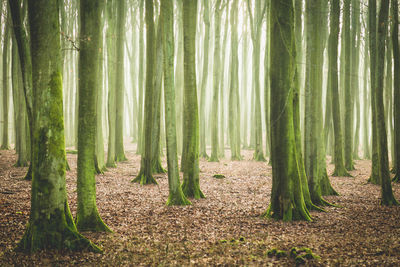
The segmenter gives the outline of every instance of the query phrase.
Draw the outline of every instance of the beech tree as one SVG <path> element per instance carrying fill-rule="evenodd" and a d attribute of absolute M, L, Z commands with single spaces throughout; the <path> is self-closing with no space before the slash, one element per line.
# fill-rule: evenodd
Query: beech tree
<path fill-rule="evenodd" d="M 100 1 L 80 0 L 80 23 L 81 27 L 80 36 L 79 67 L 79 94 L 78 149 L 77 185 L 78 205 L 76 220 L 76 225 L 79 230 L 84 231 L 90 230 L 95 231 L 111 231 L 104 223 L 99 214 L 96 203 L 95 161 L 94 163 L 96 132 L 96 124 L 97 110 L 96 106 L 98 89 L 97 91 L 99 72 L 99 59 L 101 55 L 101 50 L 99 50 L 101 30 L 101 13 L 104 6 L 104 2 Z"/>
<path fill-rule="evenodd" d="M 162 1 L 161 4 L 160 22 L 162 26 L 162 38 L 163 52 L 164 88 L 165 110 L 165 121 L 166 129 L 167 151 L 168 173 L 169 195 L 166 205 L 187 205 L 192 203 L 184 196 L 180 182 L 179 173 L 177 151 L 175 106 L 174 104 L 175 100 L 174 77 L 173 73 L 174 59 L 173 21 L 173 0 L 169 0 L 167 1 Z"/>
<path fill-rule="evenodd" d="M 183 132 L 183 147 L 184 161 L 182 162 L 183 178 L 182 190 L 187 197 L 198 199 L 205 197 L 200 188 L 199 177 L 199 130 L 198 107 L 196 81 L 195 58 L 195 42 L 197 13 L 197 0 L 191 1 L 183 1 L 183 23 L 184 45 L 184 103 Z"/>
<path fill-rule="evenodd" d="M 293 1 L 289 0 L 271 0 L 271 14 L 269 23 L 271 28 L 271 66 L 275 66 L 270 71 L 271 93 L 271 148 L 272 178 L 271 203 L 265 215 L 270 217 L 287 221 L 297 220 L 301 219 L 310 221 L 311 217 L 304 201 L 302 186 L 296 150 L 293 107 L 293 82 L 296 67 L 295 58 L 294 17 L 294 12 Z"/>
<path fill-rule="evenodd" d="M 101 250 L 78 233 L 68 205 L 65 183 L 65 171 L 66 163 L 62 98 L 62 81 L 60 64 L 61 56 L 59 29 L 58 7 L 55 1 L 50 2 L 43 0 L 29 0 L 28 4 L 31 50 L 32 48 L 32 62 L 33 96 L 33 150 L 32 166 L 33 170 L 31 200 L 31 208 L 29 222 L 22 238 L 18 245 L 19 250 L 31 252 L 49 248 L 78 250 L 88 248 L 95 251 Z"/>

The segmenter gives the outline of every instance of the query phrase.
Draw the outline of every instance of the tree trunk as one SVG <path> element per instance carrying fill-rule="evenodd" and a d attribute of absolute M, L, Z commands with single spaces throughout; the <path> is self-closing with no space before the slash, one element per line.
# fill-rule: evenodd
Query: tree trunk
<path fill-rule="evenodd" d="M 271 66 L 275 66 L 270 69 L 271 93 L 271 148 L 273 183 L 271 193 L 271 203 L 265 215 L 267 216 L 286 221 L 299 220 L 299 219 L 311 221 L 311 219 L 304 200 L 296 150 L 294 123 L 292 84 L 296 66 L 294 55 L 295 51 L 294 28 L 294 9 L 292 0 L 272 0 L 271 5 L 271 14 L 275 14 L 270 17 L 271 37 Z"/>
<path fill-rule="evenodd" d="M 394 137 L 395 155 L 394 160 L 395 158 L 394 166 L 396 166 L 395 171 L 395 176 L 393 180 L 396 182 L 400 182 L 400 75 L 399 77 L 400 69 L 400 51 L 398 37 L 399 36 L 398 27 L 392 27 L 392 43 L 393 51 L 394 73 L 394 86 L 393 107 L 394 129 Z M 398 1 L 392 1 L 392 7 L 393 25 L 399 25 L 398 5 Z"/>
<path fill-rule="evenodd" d="M 221 56 L 220 45 L 221 41 L 220 38 L 221 16 L 221 0 L 215 0 L 217 1 L 215 5 L 214 23 L 215 27 L 214 32 L 214 50 L 213 83 L 213 93 L 211 111 L 211 156 L 209 160 L 211 162 L 219 162 L 219 154 L 218 131 L 218 118 L 219 94 L 221 83 Z"/>
<path fill-rule="evenodd" d="M 131 182 L 137 182 L 142 185 L 151 184 L 158 184 L 152 175 L 152 161 L 153 143 L 152 133 L 154 129 L 154 106 L 153 102 L 156 101 L 154 97 L 154 84 L 155 58 L 156 49 L 155 48 L 155 44 L 154 14 L 154 5 L 153 0 L 145 0 L 145 19 L 147 28 L 146 29 L 146 45 L 147 43 L 146 52 L 146 80 L 144 120 L 143 124 L 144 128 L 143 141 L 144 146 L 142 152 L 140 170 L 138 176 Z"/>
<path fill-rule="evenodd" d="M 169 192 L 169 196 L 167 201 L 167 205 L 189 205 L 192 203 L 184 196 L 180 182 L 179 174 L 177 150 L 176 129 L 175 99 L 174 78 L 174 46 L 173 23 L 173 0 L 161 1 L 160 25 L 162 25 L 162 36 L 163 52 L 164 88 L 165 110 L 165 121 L 166 129 L 167 151 L 168 177 Z"/>
<path fill-rule="evenodd" d="M 8 11 L 5 20 L 6 21 L 5 26 L 3 44 L 3 82 L 2 80 L 3 85 L 2 90 L 3 113 L 3 118 L 2 125 L 3 123 L 2 132 L 2 141 L 0 149 L 2 150 L 6 150 L 10 149 L 9 144 L 9 121 L 8 117 L 9 105 L 9 64 L 10 36 L 11 38 L 10 30 L 10 26 L 9 22 L 10 22 Z"/>
<path fill-rule="evenodd" d="M 334 155 L 333 155 L 335 166 L 332 176 L 350 176 L 350 175 L 345 168 L 344 164 L 343 153 L 343 145 L 342 132 L 340 99 L 339 95 L 338 86 L 339 88 L 338 79 L 338 40 L 339 36 L 340 0 L 332 0 L 330 14 L 330 28 L 329 47 L 328 45 L 329 53 L 329 66 L 330 78 L 328 82 L 330 83 L 329 89 L 331 90 L 332 98 L 332 112 L 333 120 L 334 142 Z"/>
<path fill-rule="evenodd" d="M 376 94 L 375 90 L 376 76 L 376 66 L 377 58 L 376 53 L 377 49 L 376 28 L 376 1 L 372 0 L 369 0 L 368 3 L 369 31 L 369 40 L 370 62 L 370 68 L 371 88 L 370 92 L 371 96 L 371 107 L 372 129 L 372 156 L 371 171 L 371 175 L 368 181 L 373 184 L 380 184 L 379 175 L 379 168 L 378 143 L 376 113 L 376 107 L 375 102 Z"/>
<path fill-rule="evenodd" d="M 379 15 L 377 39 L 376 75 L 375 88 L 375 92 L 376 96 L 375 101 L 377 129 L 379 165 L 379 179 L 381 182 L 381 204 L 388 206 L 396 205 L 400 204 L 396 200 L 393 194 L 390 177 L 389 167 L 387 138 L 385 122 L 385 116 L 383 96 L 384 65 L 385 51 L 385 42 L 388 26 L 388 18 L 389 0 L 382 0 Z"/>
<path fill-rule="evenodd" d="M 94 163 L 97 116 L 96 111 L 98 78 L 100 69 L 99 60 L 103 51 L 99 50 L 101 30 L 101 14 L 104 2 L 100 1 L 80 0 L 80 23 L 81 27 L 80 36 L 79 67 L 79 94 L 78 147 L 77 170 L 77 195 L 78 205 L 76 219 L 76 226 L 81 231 L 102 231 L 111 232 L 111 230 L 105 225 L 100 216 L 97 208 L 96 201 L 95 162 Z"/>
<path fill-rule="evenodd" d="M 188 197 L 192 197 L 196 199 L 204 198 L 204 195 L 200 189 L 199 176 L 199 131 L 198 108 L 196 81 L 195 58 L 195 42 L 197 13 L 197 0 L 191 1 L 183 1 L 183 23 L 184 45 L 184 120 L 183 135 L 184 141 L 183 154 L 186 156 L 182 166 L 184 174 L 182 188 L 184 194 Z"/>
<path fill-rule="evenodd" d="M 19 250 L 30 252 L 46 249 L 65 249 L 76 250 L 89 249 L 95 251 L 101 250 L 78 233 L 68 206 L 65 179 L 65 147 L 62 96 L 62 84 L 60 63 L 61 59 L 61 51 L 58 25 L 59 21 L 56 1 L 29 0 L 29 15 L 32 56 L 32 71 L 34 94 L 33 119 L 34 130 L 33 149 L 33 174 L 31 198 L 31 211 L 28 225 L 24 235 L 18 245 Z"/>
<path fill-rule="evenodd" d="M 124 54 L 125 44 L 124 46 L 125 38 L 125 29 L 126 13 L 125 0 L 117 1 L 117 12 L 116 51 L 116 59 L 116 69 L 115 92 L 115 116 L 116 114 L 115 123 L 115 159 L 117 162 L 126 161 L 127 159 L 124 152 L 123 136 L 124 108 L 124 93 L 125 89 L 124 80 Z"/>

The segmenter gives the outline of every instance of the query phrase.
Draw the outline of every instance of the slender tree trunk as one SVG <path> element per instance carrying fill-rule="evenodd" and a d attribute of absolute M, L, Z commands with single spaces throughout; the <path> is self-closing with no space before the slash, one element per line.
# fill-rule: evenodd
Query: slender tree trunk
<path fill-rule="evenodd" d="M 139 25 L 139 63 L 138 86 L 139 93 L 138 108 L 138 136 L 137 149 L 136 154 L 142 154 L 143 138 L 143 106 L 145 82 L 144 73 L 145 66 L 144 55 L 144 0 L 139 0 L 139 18 L 140 16 Z"/>
<path fill-rule="evenodd" d="M 348 171 L 354 170 L 353 158 L 352 156 L 353 150 L 353 106 L 354 104 L 352 95 L 351 80 L 351 69 L 354 65 L 353 59 L 355 59 L 351 57 L 351 45 L 352 43 L 350 38 L 351 34 L 350 27 L 350 6 L 351 0 L 344 0 L 344 15 L 343 15 L 345 46 L 344 48 L 345 52 L 344 92 L 345 102 L 345 113 L 344 144 L 344 154 L 345 166 Z"/>
<path fill-rule="evenodd" d="M 400 182 L 400 75 L 399 77 L 400 69 L 400 51 L 398 37 L 399 36 L 398 27 L 392 27 L 392 42 L 393 50 L 394 76 L 394 86 L 393 107 L 394 129 L 394 142 L 395 150 L 394 148 L 395 155 L 394 160 L 395 158 L 394 166 L 396 167 L 395 170 L 396 171 L 395 176 L 393 180 L 396 182 Z M 392 1 L 392 9 L 393 25 L 399 25 L 398 5 L 398 1 Z"/>
<path fill-rule="evenodd" d="M 10 18 L 8 12 L 7 13 L 5 20 L 6 21 L 5 26 L 3 42 L 3 79 L 2 83 L 3 83 L 2 91 L 3 113 L 2 111 L 3 116 L 2 123 L 3 124 L 2 131 L 2 141 L 0 149 L 3 150 L 9 150 L 9 120 L 8 118 L 9 104 L 9 59 L 10 41 L 11 34 L 10 33 Z"/>
<path fill-rule="evenodd" d="M 338 40 L 339 36 L 340 0 L 332 0 L 330 12 L 330 28 L 329 47 L 328 45 L 329 53 L 329 66 L 330 78 L 328 82 L 330 83 L 329 89 L 331 90 L 332 98 L 332 107 L 333 124 L 334 138 L 334 158 L 335 168 L 332 175 L 335 176 L 350 176 L 350 175 L 345 168 L 344 164 L 343 153 L 343 148 L 341 116 L 341 110 L 339 93 L 338 88 L 339 87 L 338 80 Z"/>
<path fill-rule="evenodd" d="M 169 196 L 167 201 L 167 205 L 190 205 L 191 203 L 184 195 L 181 187 L 179 174 L 177 150 L 176 129 L 175 99 L 174 78 L 174 47 L 173 24 L 173 0 L 161 1 L 161 18 L 160 25 L 162 25 L 162 34 L 163 52 L 164 88 L 165 110 L 165 121 L 166 129 L 167 151 L 168 177 L 169 192 Z"/>
<path fill-rule="evenodd" d="M 197 199 L 204 198 L 204 195 L 200 189 L 199 176 L 199 131 L 198 108 L 196 81 L 195 58 L 195 41 L 197 14 L 197 0 L 191 1 L 183 1 L 183 22 L 184 44 L 184 117 L 183 121 L 184 123 L 183 132 L 184 142 L 183 153 L 185 156 L 185 160 L 182 167 L 184 172 L 182 189 L 185 195 Z"/>
<path fill-rule="evenodd" d="M 371 96 L 371 107 L 372 129 L 372 154 L 371 175 L 368 181 L 374 184 L 380 184 L 379 175 L 379 168 L 378 143 L 378 136 L 376 116 L 376 107 L 375 103 L 376 95 L 376 89 L 375 85 L 376 81 L 376 67 L 377 57 L 376 53 L 377 49 L 376 18 L 376 1 L 372 0 L 369 0 L 368 3 L 369 30 L 369 40 L 370 62 L 370 70 L 371 88 L 370 92 Z"/>
<path fill-rule="evenodd" d="M 116 48 L 116 71 L 115 98 L 116 107 L 115 115 L 116 113 L 115 126 L 115 160 L 118 162 L 127 160 L 124 150 L 123 138 L 124 106 L 124 93 L 125 89 L 124 80 L 124 55 L 125 29 L 126 13 L 125 0 L 117 1 L 117 25 Z"/>
<path fill-rule="evenodd" d="M 210 33 L 210 15 L 209 17 L 210 9 L 210 1 L 204 1 L 204 10 L 203 19 L 205 27 L 204 33 L 203 50 L 203 58 L 202 75 L 200 91 L 200 115 L 199 113 L 200 119 L 200 157 L 209 158 L 207 154 L 206 147 L 206 134 L 205 113 L 206 91 L 208 80 L 209 58 Z"/>
<path fill-rule="evenodd" d="M 215 24 L 214 33 L 214 50 L 213 83 L 213 93 L 211 111 L 211 156 L 209 161 L 214 162 L 219 162 L 219 154 L 218 131 L 218 118 L 219 94 L 221 83 L 221 54 L 220 47 L 221 39 L 220 41 L 221 13 L 221 0 L 216 0 L 214 18 L 214 26 Z"/>
<path fill-rule="evenodd" d="M 376 71 L 375 92 L 376 96 L 375 100 L 377 129 L 378 142 L 379 170 L 379 179 L 381 182 L 381 204 L 386 206 L 399 205 L 393 194 L 390 177 L 389 167 L 387 138 L 385 122 L 385 116 L 383 96 L 384 63 L 385 53 L 385 40 L 387 35 L 388 23 L 389 0 L 382 0 L 379 14 L 379 18 L 377 30 L 377 53 L 376 62 L 377 66 Z"/>
<path fill-rule="evenodd" d="M 154 5 L 153 0 L 145 0 L 145 9 L 146 33 L 146 74 L 145 102 L 144 123 L 143 124 L 144 128 L 143 143 L 144 145 L 141 158 L 141 165 L 139 175 L 131 182 L 137 182 L 142 185 L 149 184 L 158 184 L 152 175 L 152 153 L 153 139 L 151 138 L 154 125 L 153 119 L 154 119 L 153 115 L 154 109 L 153 101 L 155 101 L 154 96 L 154 85 L 155 57 L 156 50 L 155 48 L 154 9 Z"/>
<path fill-rule="evenodd" d="M 116 135 L 115 137 L 116 131 L 116 87 L 115 89 L 116 84 L 117 66 L 116 43 L 116 0 L 107 0 L 107 5 L 106 9 L 107 17 L 107 22 L 108 26 L 107 31 L 107 61 L 108 83 L 108 124 L 109 128 L 108 141 L 107 167 L 116 167 L 116 162 L 115 164 L 116 156 Z"/>
<path fill-rule="evenodd" d="M 97 120 L 96 119 L 96 104 L 98 91 L 96 87 L 98 86 L 99 60 L 102 51 L 99 50 L 101 30 L 101 14 L 104 2 L 100 1 L 80 0 L 80 23 L 81 27 L 80 36 L 79 69 L 79 93 L 78 148 L 77 171 L 77 188 L 78 204 L 76 220 L 76 225 L 79 230 L 84 231 L 102 231 L 111 232 L 111 230 L 105 225 L 100 216 L 97 208 L 96 201 L 95 164 L 94 159 L 95 151 L 96 129 Z"/>

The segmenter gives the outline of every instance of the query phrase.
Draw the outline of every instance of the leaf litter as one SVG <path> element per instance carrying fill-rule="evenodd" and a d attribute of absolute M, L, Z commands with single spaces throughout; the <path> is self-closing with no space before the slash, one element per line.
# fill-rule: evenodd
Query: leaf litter
<path fill-rule="evenodd" d="M 295 266 L 297 261 L 290 257 L 268 257 L 267 252 L 272 250 L 289 251 L 294 247 L 307 248 L 320 257 L 308 259 L 297 264 L 311 266 L 400 266 L 400 207 L 383 207 L 379 205 L 380 187 L 367 183 L 371 165 L 370 161 L 356 160 L 356 170 L 351 172 L 354 178 L 344 177 L 329 177 L 333 186 L 341 196 L 327 196 L 325 199 L 339 207 L 326 207 L 327 213 L 311 211 L 313 222 L 283 222 L 259 217 L 268 208 L 272 183 L 271 175 L 272 169 L 267 163 L 252 161 L 252 151 L 243 150 L 244 161 L 229 161 L 229 150 L 220 162 L 208 162 L 204 159 L 200 159 L 200 186 L 207 198 L 199 200 L 192 200 L 193 206 L 169 207 L 165 205 L 168 195 L 168 183 L 167 174 L 155 175 L 158 185 L 144 186 L 129 182 L 138 174 L 140 167 L 140 156 L 136 155 L 134 146 L 128 144 L 126 154 L 128 160 L 96 177 L 98 209 L 103 219 L 115 232 L 111 234 L 84 232 L 83 234 L 103 249 L 103 253 L 42 251 L 32 255 L 14 252 L 14 248 L 22 236 L 29 218 L 30 200 L 30 182 L 22 180 L 27 168 L 15 168 L 16 155 L 14 151 L 0 151 L 0 266 L 68 265 L 96 266 L 213 266 L 217 265 L 284 266 Z M 76 154 L 67 154 L 71 170 L 66 173 L 68 199 L 72 213 L 76 214 Z M 396 198 L 400 200 L 400 184 L 392 184 Z M 332 173 L 334 165 L 328 164 L 328 173 Z M 215 174 L 223 175 L 225 179 L 214 179 Z"/>

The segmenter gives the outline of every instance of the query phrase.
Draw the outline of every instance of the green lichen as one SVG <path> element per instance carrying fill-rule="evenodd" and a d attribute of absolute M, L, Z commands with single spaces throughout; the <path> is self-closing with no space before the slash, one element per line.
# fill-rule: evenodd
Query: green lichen
<path fill-rule="evenodd" d="M 268 257 L 272 257 L 275 256 L 278 250 L 275 248 L 273 248 L 267 251 L 267 255 Z"/>
<path fill-rule="evenodd" d="M 219 174 L 214 174 L 213 177 L 217 179 L 221 179 L 225 178 L 225 175 Z"/>

